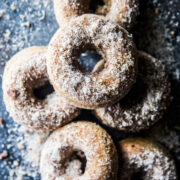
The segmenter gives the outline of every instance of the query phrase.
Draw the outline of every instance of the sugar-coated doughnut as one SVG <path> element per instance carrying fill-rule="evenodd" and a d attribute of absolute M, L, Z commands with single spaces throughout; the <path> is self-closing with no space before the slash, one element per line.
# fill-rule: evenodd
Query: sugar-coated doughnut
<path fill-rule="evenodd" d="M 141 138 L 130 138 L 119 142 L 120 157 L 119 170 L 119 175 L 118 179 L 121 180 L 130 180 L 134 175 L 135 180 L 135 176 L 143 180 L 176 180 L 177 178 L 175 163 L 172 157 L 166 149 L 160 145 L 150 140 Z"/>
<path fill-rule="evenodd" d="M 13 119 L 36 130 L 50 131 L 56 129 L 61 126 L 66 124 L 78 115 L 79 115 L 80 111 L 79 109 L 68 104 L 64 98 L 59 96 L 56 92 L 48 95 L 45 99 L 41 100 L 37 98 L 34 94 L 34 89 L 41 87 L 49 81 L 47 72 L 46 63 L 46 56 L 47 47 L 31 47 L 26 49 L 25 49 L 15 55 L 7 64 L 5 68 L 3 79 L 3 89 L 4 101 L 9 112 Z"/>
<path fill-rule="evenodd" d="M 116 149 L 114 144 L 111 138 L 104 129 L 97 125 L 93 123 L 83 121 L 85 122 L 78 122 L 69 124 L 59 129 L 52 133 L 45 143 L 42 150 L 40 164 L 40 169 L 42 180 L 102 180 L 106 180 L 117 179 L 118 159 Z M 77 159 L 71 159 L 74 153 L 78 153 L 77 152 L 81 154 L 82 157 L 84 153 L 86 161 L 84 171 L 79 171 L 78 167 L 80 167 Z M 76 166 L 76 170 L 73 175 L 71 167 Z"/>
<path fill-rule="evenodd" d="M 138 53 L 138 60 L 139 58 L 138 64 L 139 70 L 137 80 L 135 84 L 128 94 L 121 100 L 113 105 L 107 106 L 103 108 L 99 108 L 94 111 L 95 116 L 103 123 L 115 129 L 127 132 L 136 132 L 147 129 L 160 119 L 164 113 L 171 101 L 171 91 L 169 79 L 164 67 L 160 61 L 156 59 L 144 52 L 140 51 Z M 99 71 L 99 70 L 103 64 L 101 61 L 95 68 L 95 71 Z"/>
<path fill-rule="evenodd" d="M 93 2 L 94 4 L 97 2 L 90 0 L 54 0 L 54 8 L 57 21 L 60 26 L 62 26 L 68 22 L 73 18 L 84 14 L 91 13 L 99 15 L 105 16 L 106 18 L 118 23 L 123 27 L 126 29 L 130 29 L 135 22 L 136 22 L 136 18 L 139 13 L 139 0 L 102 0 L 102 5 L 100 5 L 96 8 L 91 7 Z"/>
<path fill-rule="evenodd" d="M 78 107 L 89 109 L 94 109 L 111 103 L 116 102 L 128 93 L 135 81 L 136 77 L 136 52 L 132 38 L 127 31 L 115 23 L 100 16 L 87 14 L 76 18 L 66 27 L 65 26 L 56 32 L 49 45 L 47 56 L 47 67 L 50 80 L 56 90 L 72 104 Z M 85 72 L 81 70 L 77 60 L 82 52 L 90 49 L 97 51 L 106 62 L 102 71 L 97 73 L 95 72 Z"/>

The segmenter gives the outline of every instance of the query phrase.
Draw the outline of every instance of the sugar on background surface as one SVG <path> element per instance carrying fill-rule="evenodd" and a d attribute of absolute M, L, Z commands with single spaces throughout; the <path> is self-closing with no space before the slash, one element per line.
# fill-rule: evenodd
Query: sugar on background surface
<path fill-rule="evenodd" d="M 1 0 L 0 3 L 0 117 L 2 117 L 3 121 L 0 128 L 0 153 L 5 152 L 5 157 L 7 150 L 8 156 L 4 159 L 0 161 L 0 180 L 13 179 L 23 179 L 27 180 L 34 179 L 41 179 L 38 173 L 37 162 L 32 163 L 27 161 L 37 160 L 42 141 L 44 137 L 38 136 L 24 128 L 13 122 L 6 110 L 3 102 L 1 85 L 2 81 L 3 70 L 6 63 L 15 53 L 24 48 L 34 45 L 47 45 L 52 36 L 58 27 L 54 16 L 52 0 Z M 115 131 L 102 125 L 112 136 L 116 141 L 127 137 L 136 136 L 148 137 L 160 142 L 169 149 L 176 159 L 178 171 L 180 171 L 180 102 L 180 45 L 180 4 L 179 0 L 149 0 L 145 1 L 141 0 L 141 10 L 137 25 L 132 30 L 138 49 L 143 50 L 160 59 L 166 64 L 166 67 L 171 79 L 174 99 L 169 110 L 161 121 L 153 126 L 150 130 L 133 135 Z M 92 53 L 84 53 L 81 59 L 83 64 L 88 68 L 92 68 L 94 62 Z M 82 114 L 75 120 L 87 120 L 97 122 L 96 118 L 92 115 L 90 111 L 83 110 Z M 24 131 L 26 132 L 24 136 Z"/>

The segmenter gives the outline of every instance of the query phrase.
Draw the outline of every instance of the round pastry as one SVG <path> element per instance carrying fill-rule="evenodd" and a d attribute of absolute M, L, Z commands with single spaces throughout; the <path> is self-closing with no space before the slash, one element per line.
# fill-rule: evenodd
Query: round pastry
<path fill-rule="evenodd" d="M 169 153 L 168 154 L 167 150 L 160 145 L 150 140 L 145 139 L 141 138 L 129 138 L 131 139 L 126 139 L 120 142 L 119 141 L 120 159 L 119 175 L 118 179 L 125 180 L 136 179 L 136 178 L 144 180 L 176 180 L 177 178 L 175 163 L 173 159 Z"/>
<path fill-rule="evenodd" d="M 94 15 L 83 15 L 73 20 L 67 27 L 65 26 L 56 32 L 49 45 L 47 56 L 47 66 L 49 77 L 55 89 L 72 104 L 78 107 L 89 109 L 94 109 L 111 103 L 116 102 L 128 93 L 135 81 L 136 77 L 136 53 L 133 41 L 131 36 L 128 32 L 118 25 L 100 16 Z M 83 71 L 77 61 L 81 53 L 82 53 L 89 49 L 94 50 L 100 54 L 105 61 L 104 69 L 100 73 Z"/>
<path fill-rule="evenodd" d="M 68 22 L 73 18 L 84 14 L 91 13 L 104 16 L 105 17 L 110 20 L 118 23 L 123 27 L 126 29 L 130 29 L 136 21 L 136 18 L 139 13 L 139 0 L 102 0 L 102 2 L 96 7 L 97 2 L 96 2 L 92 0 L 54 0 L 54 8 L 57 21 L 58 22 L 60 26 L 62 26 Z"/>
<path fill-rule="evenodd" d="M 67 125 L 59 129 L 52 133 L 45 143 L 43 147 L 41 155 L 40 168 L 41 175 L 43 180 L 49 179 L 75 180 L 104 180 L 117 179 L 118 159 L 116 149 L 114 144 L 111 138 L 104 129 L 97 125 L 93 123 L 89 122 L 75 122 Z M 83 166 L 81 171 L 77 168 L 80 167 L 77 162 L 74 161 L 79 161 L 78 158 L 72 158 L 76 153 L 76 157 L 80 157 L 82 165 Z M 69 168 L 76 166 L 76 172 L 72 173 L 72 169 Z M 82 158 L 86 158 L 84 162 L 82 162 Z"/>
<path fill-rule="evenodd" d="M 14 120 L 19 122 L 32 128 L 36 130 L 40 130 L 49 131 L 54 130 L 61 126 L 66 124 L 79 115 L 80 111 L 79 109 L 68 104 L 64 98 L 59 96 L 56 92 L 54 92 L 48 95 L 43 99 L 40 99 L 36 97 L 34 91 L 45 85 L 49 82 L 48 77 L 46 65 L 46 57 L 47 47 L 30 47 L 16 54 L 7 64 L 4 72 L 3 81 L 3 89 L 4 99 L 7 109 L 10 113 Z"/>
<path fill-rule="evenodd" d="M 138 67 L 139 71 L 138 73 L 137 80 L 133 87 L 127 95 L 121 100 L 115 104 L 107 106 L 103 108 L 99 108 L 94 111 L 95 116 L 103 123 L 115 129 L 127 132 L 136 132 L 147 129 L 160 119 L 164 113 L 171 101 L 170 91 L 170 83 L 164 67 L 160 61 L 147 54 L 144 52 L 139 51 L 138 62 Z M 96 71 L 102 68 L 102 62 L 100 65 L 96 65 L 99 67 L 95 67 Z"/>

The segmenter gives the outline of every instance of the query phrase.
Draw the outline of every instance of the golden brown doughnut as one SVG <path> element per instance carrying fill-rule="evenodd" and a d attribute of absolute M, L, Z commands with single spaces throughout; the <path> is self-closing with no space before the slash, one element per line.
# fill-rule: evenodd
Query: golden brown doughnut
<path fill-rule="evenodd" d="M 54 0 L 54 8 L 57 21 L 61 27 L 62 26 L 64 25 L 68 22 L 73 18 L 84 14 L 91 13 L 99 15 L 105 16 L 106 18 L 118 23 L 123 27 L 126 29 L 130 29 L 136 21 L 136 18 L 139 13 L 139 0 L 103 0 L 104 4 L 105 5 L 99 6 L 96 10 L 92 10 L 91 6 L 92 4 L 92 0 Z"/>
<path fill-rule="evenodd" d="M 120 156 L 119 171 L 119 175 L 118 179 L 121 180 L 129 180 L 133 177 L 132 176 L 136 174 L 140 179 L 145 180 L 176 180 L 177 178 L 175 163 L 172 157 L 166 149 L 159 144 L 156 143 L 150 140 L 141 138 L 129 138 L 131 139 L 126 139 L 120 142 L 119 143 Z"/>
<path fill-rule="evenodd" d="M 75 122 L 67 125 L 59 129 L 52 133 L 50 137 L 46 141 L 41 153 L 40 170 L 42 176 L 42 180 L 103 180 L 117 179 L 118 160 L 115 146 L 111 138 L 104 129 L 97 125 L 93 123 L 89 122 Z M 68 171 L 72 172 L 72 169 L 70 169 L 72 162 L 71 158 L 73 153 L 78 153 L 85 156 L 86 160 L 85 171 L 78 174 L 79 171 L 74 174 L 70 173 L 69 175 Z M 75 164 L 76 159 L 73 159 L 73 164 Z M 79 167 L 77 162 L 76 167 Z"/>
<path fill-rule="evenodd" d="M 15 55 L 7 64 L 5 68 L 3 79 L 3 89 L 4 101 L 9 112 L 13 119 L 36 130 L 40 130 L 49 131 L 54 130 L 63 125 L 67 123 L 79 115 L 80 111 L 79 109 L 68 104 L 66 100 L 55 92 L 49 95 L 43 100 L 38 99 L 34 94 L 34 89 L 41 87 L 49 81 L 47 72 L 46 63 L 46 56 L 47 47 L 31 47 L 26 49 L 25 49 Z"/>
<path fill-rule="evenodd" d="M 50 42 L 47 55 L 47 66 L 49 77 L 55 89 L 72 104 L 78 107 L 89 109 L 92 109 L 116 102 L 128 93 L 135 81 L 136 77 L 136 53 L 132 37 L 128 32 L 118 25 L 100 16 L 94 15 L 84 15 L 76 18 L 66 27 L 66 26 L 58 30 Z M 82 71 L 80 68 L 77 60 L 81 53 L 89 49 L 93 49 L 99 53 L 106 62 L 102 71 L 98 73 L 91 73 Z"/>
<path fill-rule="evenodd" d="M 165 111 L 171 102 L 171 98 L 170 93 L 171 91 L 169 79 L 164 67 L 160 61 L 156 59 L 144 52 L 140 51 L 138 52 L 139 62 L 138 61 L 139 70 L 137 80 L 134 86 L 126 96 L 118 102 L 113 105 L 110 105 L 103 108 L 99 108 L 94 111 L 95 116 L 103 123 L 115 129 L 127 132 L 136 132 L 147 129 L 159 120 L 163 115 Z M 103 62 L 101 62 L 95 67 L 95 71 L 100 71 L 103 66 Z"/>

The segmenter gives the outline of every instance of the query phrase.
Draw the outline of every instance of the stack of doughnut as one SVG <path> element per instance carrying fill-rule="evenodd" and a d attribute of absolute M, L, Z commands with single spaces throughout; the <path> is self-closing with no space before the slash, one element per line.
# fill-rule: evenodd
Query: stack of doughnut
<path fill-rule="evenodd" d="M 41 154 L 40 169 L 43 180 L 112 180 L 121 179 L 125 180 L 139 178 L 146 180 L 173 180 L 177 179 L 175 163 L 172 157 L 164 147 L 150 140 L 139 138 L 126 139 L 119 142 L 114 142 L 111 137 L 103 128 L 96 124 L 86 121 L 70 122 L 80 115 L 81 108 L 93 110 L 93 113 L 101 123 L 109 127 L 125 133 L 136 133 L 149 128 L 162 118 L 171 101 L 171 96 L 170 83 L 164 65 L 158 60 L 146 53 L 136 49 L 132 35 L 128 32 L 136 22 L 136 18 L 139 13 L 139 7 L 138 0 L 104 0 L 95 7 L 92 0 L 54 0 L 54 6 L 56 18 L 60 27 L 50 41 L 48 47 L 40 47 L 36 46 L 25 49 L 15 55 L 6 65 L 3 78 L 3 91 L 4 99 L 7 109 L 14 120 L 36 131 L 50 132 L 51 134 L 45 143 Z M 93 50 L 100 54 L 102 58 L 97 64 L 92 72 L 88 72 L 83 69 L 78 62 L 78 57 L 87 50 Z M 54 91 L 42 98 L 36 95 L 36 90 L 45 86 L 50 83 L 54 89 Z"/>

